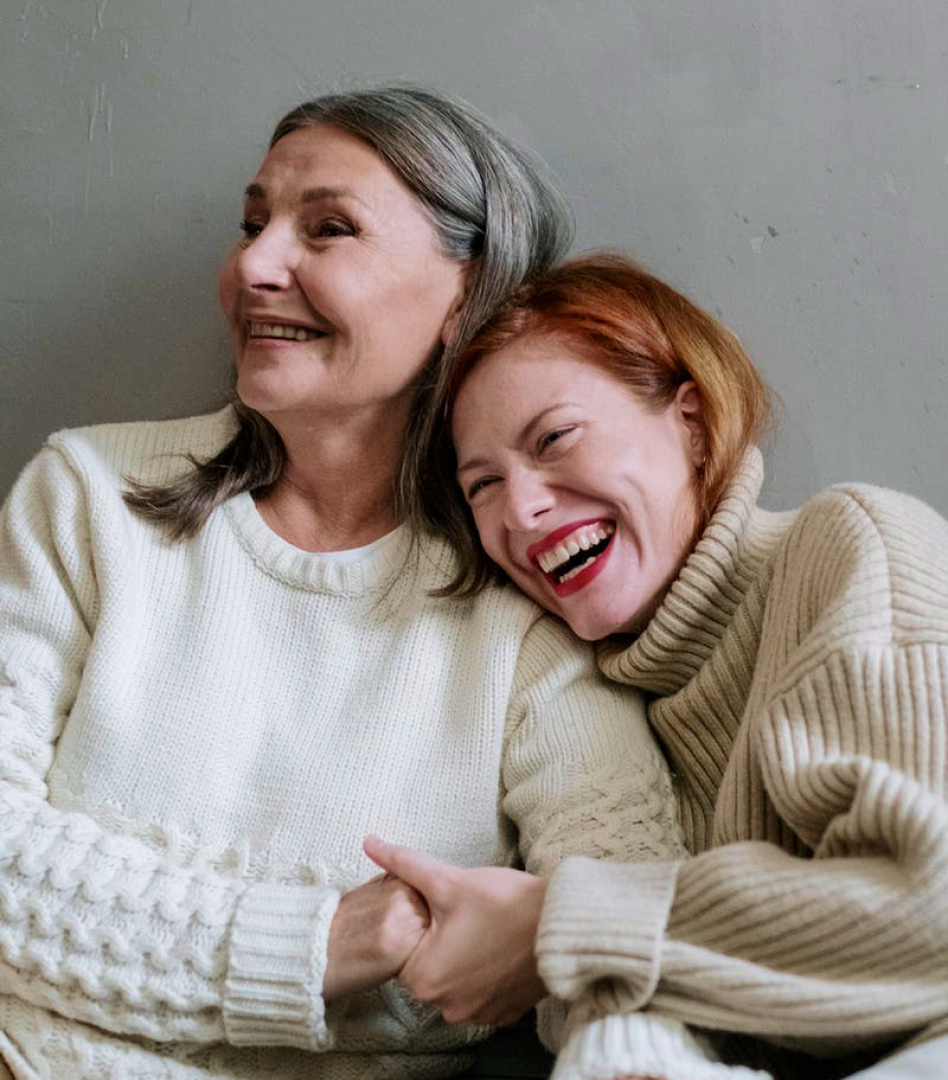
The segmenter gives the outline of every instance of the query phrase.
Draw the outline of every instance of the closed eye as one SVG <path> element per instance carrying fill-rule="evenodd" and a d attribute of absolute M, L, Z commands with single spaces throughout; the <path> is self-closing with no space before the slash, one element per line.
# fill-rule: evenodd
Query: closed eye
<path fill-rule="evenodd" d="M 483 477 L 479 477 L 469 484 L 466 491 L 466 498 L 469 503 L 479 494 L 492 484 L 496 483 L 499 478 L 494 476 L 487 476 Z"/>
<path fill-rule="evenodd" d="M 572 433 L 577 430 L 575 425 L 571 425 L 555 429 L 545 433 L 538 439 L 537 446 L 538 454 L 542 452 Z"/>

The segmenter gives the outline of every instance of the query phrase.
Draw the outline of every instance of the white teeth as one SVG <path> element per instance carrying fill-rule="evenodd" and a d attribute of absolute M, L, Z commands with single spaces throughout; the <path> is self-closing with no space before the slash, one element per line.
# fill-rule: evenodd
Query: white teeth
<path fill-rule="evenodd" d="M 590 527 L 585 527 L 554 547 L 543 552 L 536 558 L 543 572 L 551 573 L 581 551 L 585 551 L 611 536 L 616 529 L 612 523 L 603 523 Z M 581 566 L 571 569 L 560 581 L 567 581 L 592 561 L 588 558 Z M 591 556 L 593 560 L 599 556 Z"/>
<path fill-rule="evenodd" d="M 589 565 L 597 560 L 600 556 L 594 555 L 581 564 L 575 567 L 559 578 L 560 584 L 566 583 L 577 575 Z"/>
<path fill-rule="evenodd" d="M 301 342 L 315 339 L 322 336 L 319 332 L 305 328 L 276 323 L 249 322 L 249 337 L 266 337 L 287 339 Z"/>

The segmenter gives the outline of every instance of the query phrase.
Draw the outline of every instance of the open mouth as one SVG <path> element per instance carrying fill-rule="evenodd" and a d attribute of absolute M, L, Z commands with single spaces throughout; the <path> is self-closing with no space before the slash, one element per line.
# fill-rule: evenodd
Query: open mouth
<path fill-rule="evenodd" d="M 275 323 L 252 321 L 248 323 L 248 338 L 255 339 L 263 338 L 268 339 L 277 339 L 301 342 L 314 340 L 327 336 L 324 332 L 309 328 L 280 323 Z"/>
<path fill-rule="evenodd" d="M 608 521 L 595 521 L 567 527 L 564 531 L 558 530 L 527 551 L 527 555 L 540 569 L 558 592 L 565 586 L 571 585 L 570 592 L 588 583 L 601 570 L 600 561 L 610 547 L 615 531 L 615 523 Z"/>

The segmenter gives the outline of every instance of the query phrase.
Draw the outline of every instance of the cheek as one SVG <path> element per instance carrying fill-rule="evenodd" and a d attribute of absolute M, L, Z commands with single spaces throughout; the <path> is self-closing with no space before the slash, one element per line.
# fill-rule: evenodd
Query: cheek
<path fill-rule="evenodd" d="M 505 566 L 506 551 L 503 544 L 504 531 L 501 527 L 496 515 L 488 507 L 474 513 L 474 522 L 482 548 L 489 558 L 500 565 Z"/>

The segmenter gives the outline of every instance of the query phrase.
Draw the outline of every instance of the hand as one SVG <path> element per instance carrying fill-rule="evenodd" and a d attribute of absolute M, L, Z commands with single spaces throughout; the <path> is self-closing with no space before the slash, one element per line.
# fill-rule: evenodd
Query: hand
<path fill-rule="evenodd" d="M 431 926 L 406 961 L 398 977 L 417 1000 L 436 1004 L 448 1022 L 471 1021 L 480 1024 L 511 1024 L 547 994 L 537 972 L 534 943 L 546 887 L 545 882 L 522 871 L 502 868 L 462 869 L 407 848 L 389 845 L 372 836 L 364 844 L 366 854 L 385 870 L 412 886 L 422 895 L 430 911 Z"/>
<path fill-rule="evenodd" d="M 422 939 L 430 923 L 429 913 L 422 896 L 404 882 L 387 875 L 374 879 L 342 896 L 331 925 L 323 996 L 326 1001 L 377 986 L 398 974 L 405 962 Z"/>

